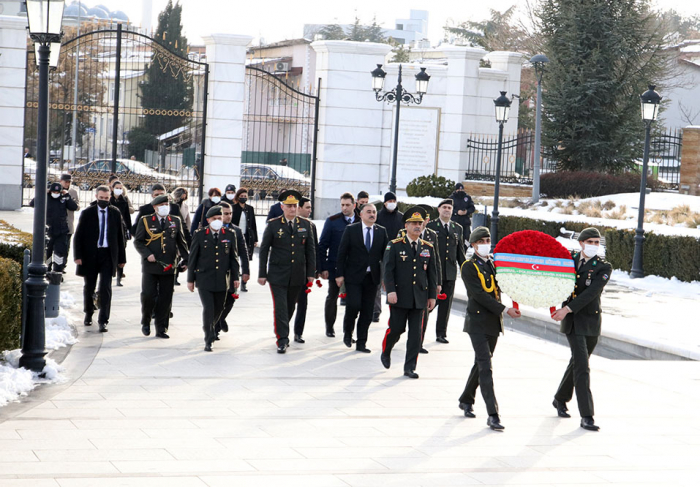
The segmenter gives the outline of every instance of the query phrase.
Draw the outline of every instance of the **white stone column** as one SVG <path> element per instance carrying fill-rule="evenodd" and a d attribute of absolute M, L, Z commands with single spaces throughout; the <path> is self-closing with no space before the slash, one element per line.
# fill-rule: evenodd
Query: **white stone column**
<path fill-rule="evenodd" d="M 391 46 L 377 43 L 340 41 L 315 41 L 311 46 L 317 52 L 316 73 L 321 79 L 319 125 L 317 157 L 315 207 L 315 218 L 324 218 L 339 211 L 339 196 L 348 190 L 354 194 L 362 190 L 377 194 L 389 189 L 379 182 L 387 179 L 381 175 L 382 127 L 383 105 L 376 101 L 371 85 L 371 71 L 379 64 L 384 64 L 386 56 L 391 50 Z"/>
<path fill-rule="evenodd" d="M 243 134 L 243 124 L 245 85 L 245 71 L 246 49 L 252 40 L 250 36 L 223 34 L 215 34 L 203 37 L 206 47 L 207 61 L 209 65 L 208 107 L 203 183 L 205 195 L 210 187 L 219 187 L 223 192 L 226 184 L 233 184 L 240 187 L 240 170 Z"/>
<path fill-rule="evenodd" d="M 503 90 L 507 91 L 509 99 L 512 94 L 520 95 L 520 85 L 523 55 L 515 52 L 499 51 L 495 51 L 489 53 L 486 57 L 491 63 L 492 69 L 500 70 L 507 73 L 507 81 L 504 85 Z M 511 106 L 508 125 L 511 126 L 509 132 L 515 133 L 517 126 L 517 122 L 519 110 L 519 101 L 515 98 Z"/>
<path fill-rule="evenodd" d="M 7 16 L 0 16 L 0 210 L 13 210 L 21 207 L 22 201 L 24 115 L 26 68 L 27 22 L 26 18 Z"/>

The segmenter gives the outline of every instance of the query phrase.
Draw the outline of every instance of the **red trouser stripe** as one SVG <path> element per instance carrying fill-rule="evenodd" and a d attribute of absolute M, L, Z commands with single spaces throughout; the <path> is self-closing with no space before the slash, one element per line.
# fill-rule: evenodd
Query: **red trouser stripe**
<path fill-rule="evenodd" d="M 387 337 L 391 331 L 390 325 L 391 319 L 391 318 L 388 319 L 388 323 L 387 325 L 388 327 L 382 342 L 382 352 L 384 352 L 386 348 L 386 341 Z M 390 315 L 391 313 L 391 306 L 389 306 L 390 310 Z"/>
<path fill-rule="evenodd" d="M 269 285 L 271 292 L 273 303 L 273 324 L 275 336 L 279 341 L 280 337 L 277 332 L 276 313 L 276 308 L 274 294 L 273 290 L 271 285 Z"/>

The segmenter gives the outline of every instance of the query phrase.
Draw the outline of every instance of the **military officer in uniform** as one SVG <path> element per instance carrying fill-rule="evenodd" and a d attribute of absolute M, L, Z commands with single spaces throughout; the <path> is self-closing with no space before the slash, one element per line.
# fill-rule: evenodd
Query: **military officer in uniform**
<path fill-rule="evenodd" d="M 472 368 L 464 391 L 459 400 L 459 407 L 463 410 L 466 417 L 475 418 L 473 408 L 477 387 L 481 387 L 482 395 L 486 404 L 488 415 L 487 425 L 494 430 L 503 430 L 500 420 L 494 389 L 491 359 L 496 346 L 499 334 L 503 332 L 503 321 L 502 314 L 505 310 L 513 318 L 520 318 L 520 311 L 501 304 L 501 293 L 497 283 L 494 264 L 489 255 L 491 243 L 490 233 L 487 227 L 478 227 L 470 233 L 470 243 L 475 250 L 473 258 L 463 263 L 461 270 L 461 275 L 467 289 L 468 301 L 464 329 L 469 335 L 475 353 L 475 362 Z"/>
<path fill-rule="evenodd" d="M 178 260 L 182 259 L 181 270 L 186 269 L 188 257 L 188 248 L 181 218 L 169 214 L 170 207 L 168 195 L 159 195 L 150 202 L 156 213 L 141 216 L 136 225 L 134 244 L 142 259 L 141 322 L 143 335 L 149 336 L 151 332 L 150 325 L 152 313 L 155 317 L 156 337 L 167 339 L 171 306 L 174 287 L 175 271 L 178 266 Z"/>
<path fill-rule="evenodd" d="M 308 305 L 308 295 L 304 289 L 299 295 L 296 308 L 296 312 L 294 326 L 294 341 L 298 343 L 305 343 L 303 336 Z M 312 207 L 310 199 L 305 197 L 301 197 L 299 202 L 297 211 L 297 215 L 308 220 L 311 226 L 313 236 L 314 246 L 317 252 L 318 246 L 318 238 L 317 229 L 314 223 L 307 219 L 311 216 Z M 320 275 L 317 269 L 314 277 L 317 279 Z M 318 258 L 316 264 L 318 266 Z"/>
<path fill-rule="evenodd" d="M 270 220 L 265 229 L 260 247 L 259 284 L 264 285 L 269 282 L 273 299 L 274 315 L 274 329 L 277 339 L 278 353 L 285 353 L 289 344 L 289 322 L 294 310 L 300 292 L 302 292 L 307 282 L 313 282 L 316 266 L 314 236 L 310 221 L 297 216 L 297 207 L 302 195 L 295 190 L 288 190 L 281 193 L 279 198 L 283 212 L 282 216 Z"/>
<path fill-rule="evenodd" d="M 438 250 L 442 277 L 441 292 L 445 295 L 445 299 L 438 299 L 437 304 L 436 340 L 441 343 L 449 343 L 446 337 L 446 332 L 449 319 L 458 271 L 466 260 L 464 244 L 463 229 L 459 224 L 451 220 L 453 209 L 452 200 L 446 198 L 438 206 L 439 218 L 428 223 L 427 228 L 434 231 L 437 235 Z M 423 332 L 425 336 L 426 325 Z"/>
<path fill-rule="evenodd" d="M 594 408 L 590 385 L 589 358 L 596 346 L 601 332 L 601 295 L 611 276 L 612 266 L 597 254 L 600 245 L 601 235 L 598 229 L 589 226 L 581 232 L 578 240 L 582 250 L 572 253 L 576 269 L 576 280 L 574 292 L 552 316 L 554 320 L 561 321 L 560 331 L 565 334 L 570 346 L 572 356 L 554 398 L 553 405 L 560 417 L 570 417 L 566 403 L 571 400 L 575 389 L 581 420 L 580 427 L 593 431 L 600 430 L 593 420 Z"/>
<path fill-rule="evenodd" d="M 435 306 L 438 282 L 435 250 L 432 244 L 420 238 L 422 224 L 426 215 L 425 209 L 414 206 L 405 213 L 403 218 L 407 235 L 391 241 L 386 248 L 384 259 L 384 283 L 390 307 L 389 327 L 386 332 L 382 345 L 381 361 L 385 368 L 389 369 L 391 350 L 405 330 L 408 321 L 408 338 L 404 368 L 404 376 L 416 379 L 420 376 L 415 372 L 420 346 L 423 314 L 426 309 L 430 310 Z"/>
<path fill-rule="evenodd" d="M 222 213 L 222 206 L 211 206 L 205 215 L 208 225 L 197 230 L 192 239 L 192 245 L 189 258 L 188 283 L 188 289 L 193 292 L 196 284 L 203 309 L 203 326 L 205 342 L 204 351 L 212 352 L 212 344 L 215 339 L 215 327 L 223 312 L 227 290 L 231 288 L 236 289 L 239 284 L 239 268 L 237 242 L 235 233 L 223 228 Z"/>

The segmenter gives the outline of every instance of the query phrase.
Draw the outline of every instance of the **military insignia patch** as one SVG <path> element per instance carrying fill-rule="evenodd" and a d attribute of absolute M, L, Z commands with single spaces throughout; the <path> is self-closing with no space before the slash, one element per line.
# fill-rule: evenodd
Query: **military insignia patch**
<path fill-rule="evenodd" d="M 606 274 L 603 275 L 603 280 L 607 281 L 609 278 L 610 277 Z"/>
<path fill-rule="evenodd" d="M 423 249 L 420 254 L 420 257 L 430 257 L 430 253 L 428 249 Z"/>

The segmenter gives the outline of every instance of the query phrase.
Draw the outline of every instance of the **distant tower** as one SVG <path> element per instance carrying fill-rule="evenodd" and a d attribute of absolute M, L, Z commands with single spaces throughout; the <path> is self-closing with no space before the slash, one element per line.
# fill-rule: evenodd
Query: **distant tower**
<path fill-rule="evenodd" d="M 152 26 L 152 0 L 142 0 L 142 15 L 141 26 L 145 34 L 150 35 L 151 30 Z"/>

